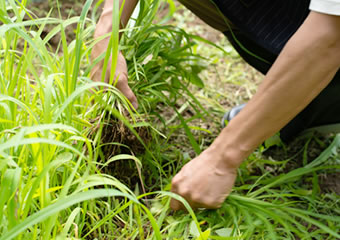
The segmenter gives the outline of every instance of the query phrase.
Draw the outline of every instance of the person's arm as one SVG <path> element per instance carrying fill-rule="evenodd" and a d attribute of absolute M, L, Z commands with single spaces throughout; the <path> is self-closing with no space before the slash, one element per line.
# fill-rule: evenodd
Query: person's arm
<path fill-rule="evenodd" d="M 136 109 L 138 105 L 136 97 L 128 85 L 127 65 L 124 57 L 120 52 L 117 60 L 116 75 L 118 78 L 116 86 L 130 101 Z M 112 30 L 112 14 L 114 2 L 118 0 L 106 0 L 104 6 L 103 11 L 97 24 L 95 32 L 94 37 L 97 38 L 111 32 Z M 124 28 L 127 24 L 139 0 L 119 0 L 120 6 L 120 8 L 124 2 L 124 7 L 122 13 L 120 21 L 120 29 Z M 109 43 L 109 36 L 98 43 L 94 46 L 90 57 L 94 60 L 104 52 L 105 52 Z M 93 68 L 91 74 L 91 78 L 95 81 L 101 81 L 102 70 L 103 66 L 103 60 Z M 109 82 L 111 66 L 111 59 L 110 59 L 105 78 L 105 82 Z"/>
<path fill-rule="evenodd" d="M 118 1 L 116 0 L 106 0 L 103 9 L 103 11 L 99 19 L 95 32 L 95 37 L 98 37 L 106 34 L 111 32 L 112 30 L 112 16 L 114 1 Z M 119 0 L 119 2 L 120 8 L 124 2 L 124 7 L 122 13 L 120 21 L 120 27 L 121 29 L 125 28 L 136 6 L 138 2 L 138 0 Z"/>
<path fill-rule="evenodd" d="M 340 67 L 340 16 L 336 16 L 311 12 L 303 24 L 287 43 L 256 93 L 246 106 L 221 133 L 210 147 L 199 156 L 187 164 L 174 178 L 172 182 L 172 191 L 181 195 L 194 207 L 218 208 L 223 202 L 232 189 L 236 175 L 236 170 L 244 159 L 262 142 L 273 135 L 283 127 L 310 103 L 330 82 Z M 176 210 L 184 208 L 178 201 L 172 200 L 171 207 Z"/>

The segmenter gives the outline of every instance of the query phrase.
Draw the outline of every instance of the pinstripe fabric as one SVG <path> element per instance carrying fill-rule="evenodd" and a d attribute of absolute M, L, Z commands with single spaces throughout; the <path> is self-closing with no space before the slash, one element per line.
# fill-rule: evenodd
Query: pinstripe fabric
<path fill-rule="evenodd" d="M 189 0 L 177 0 L 183 5 L 190 10 L 202 20 L 212 27 L 222 32 L 224 32 L 228 30 L 228 26 L 225 21 L 225 20 L 211 0 L 195 0 L 197 1 Z M 228 24 L 231 25 L 231 23 Z"/>
<path fill-rule="evenodd" d="M 278 54 L 289 39 L 296 31 L 306 18 L 309 12 L 309 8 L 310 0 L 213 0 L 222 12 L 235 26 L 252 40 L 259 44 L 262 47 L 276 54 Z"/>

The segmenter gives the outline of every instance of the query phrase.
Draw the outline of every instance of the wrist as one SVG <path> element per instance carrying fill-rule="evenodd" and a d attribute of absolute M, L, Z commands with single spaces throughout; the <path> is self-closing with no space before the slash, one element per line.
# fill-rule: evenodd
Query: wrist
<path fill-rule="evenodd" d="M 112 31 L 112 20 L 113 22 L 112 16 L 114 9 L 114 0 L 106 0 L 104 5 L 102 14 L 101 15 L 97 26 L 102 25 L 104 25 L 98 31 L 98 36 L 104 35 Z M 119 0 L 119 6 L 121 13 L 119 21 L 120 30 L 121 29 L 125 28 L 138 2 L 138 0 L 131 0 L 127 1 Z"/>
<path fill-rule="evenodd" d="M 217 169 L 236 169 L 240 166 L 244 159 L 244 155 L 239 153 L 236 149 L 229 147 L 225 147 L 227 146 L 217 143 L 213 143 L 209 148 L 205 150 L 204 154 L 208 154 L 210 157 L 208 158 L 215 162 L 212 164 L 215 164 Z"/>
<path fill-rule="evenodd" d="M 103 12 L 99 19 L 94 33 L 94 37 L 95 39 L 105 35 L 111 32 L 112 30 L 112 17 L 110 13 L 108 12 Z M 96 58 L 106 50 L 109 43 L 110 37 L 108 36 L 101 40 L 96 44 L 94 46 L 92 52 L 92 59 Z"/>
<path fill-rule="evenodd" d="M 112 9 L 111 12 L 103 12 L 99 19 L 95 30 L 94 37 L 97 38 L 106 34 L 110 33 L 112 30 Z"/>
<path fill-rule="evenodd" d="M 239 137 L 238 131 L 233 131 L 233 129 L 226 127 L 215 140 L 207 150 L 210 152 L 214 153 L 216 157 L 214 158 L 219 166 L 223 168 L 237 168 L 240 166 L 244 159 L 246 159 L 253 150 L 253 148 L 247 147 L 247 141 L 245 140 L 243 141 L 241 137 Z"/>

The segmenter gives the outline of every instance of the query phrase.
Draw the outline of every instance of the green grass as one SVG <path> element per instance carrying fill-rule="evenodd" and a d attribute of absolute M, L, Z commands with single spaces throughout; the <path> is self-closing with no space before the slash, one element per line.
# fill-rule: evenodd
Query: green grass
<path fill-rule="evenodd" d="M 154 24 L 157 11 L 165 5 L 163 1 L 142 1 L 141 11 L 134 29 L 127 29 L 122 40 L 118 45 L 118 26 L 113 26 L 110 45 L 106 54 L 100 57 L 106 61 L 110 55 L 117 56 L 118 49 L 123 51 L 128 63 L 130 84 L 137 96 L 140 104 L 139 112 L 134 112 L 127 100 L 113 85 L 102 83 L 93 83 L 88 77 L 93 64 L 89 60 L 92 47 L 98 41 L 92 38 L 96 20 L 96 12 L 88 13 L 93 4 L 91 0 L 85 1 L 81 15 L 62 20 L 51 13 L 45 18 L 36 19 L 24 0 L 21 4 L 10 0 L 5 4 L 2 0 L 0 7 L 0 240 L 19 239 L 338 239 L 340 227 L 340 207 L 338 195 L 321 190 L 318 174 L 338 173 L 340 167 L 339 158 L 340 136 L 335 137 L 333 143 L 316 159 L 290 171 L 285 171 L 287 162 L 264 158 L 262 154 L 266 149 L 262 146 L 242 164 L 234 191 L 219 210 L 193 212 L 184 200 L 169 192 L 171 178 L 184 164 L 206 147 L 215 135 L 200 122 L 215 124 L 211 119 L 218 119 L 222 108 L 213 100 L 202 101 L 201 91 L 206 91 L 209 99 L 210 89 L 203 84 L 204 70 L 210 61 L 196 52 L 199 43 L 206 44 L 217 52 L 213 45 L 175 26 Z M 134 153 L 131 146 L 123 146 L 124 142 L 101 142 L 106 130 L 105 124 L 113 121 L 123 125 L 146 151 L 142 153 Z M 109 172 L 111 164 L 118 162 L 122 166 L 131 166 L 131 177 L 137 176 L 138 181 L 133 185 L 128 186 Z M 183 201 L 189 212 L 172 212 L 169 207 L 170 196 Z M 138 135 L 140 126 L 147 128 L 152 138 L 148 142 Z M 110 153 L 105 152 L 105 145 L 118 145 L 121 150 L 108 158 Z M 61 35 L 59 44 L 56 49 L 49 45 L 49 40 L 56 34 Z M 73 23 L 77 24 L 75 39 L 68 39 L 67 34 Z M 50 30 L 46 37 L 42 37 L 43 29 L 48 26 Z M 166 24 L 169 16 L 156 20 Z M 118 19 L 119 12 L 117 8 L 112 18 Z M 114 58 L 111 73 L 115 70 Z M 172 11 L 175 5 L 170 1 Z M 30 18 L 24 20 L 25 13 Z M 231 81 L 239 81 L 236 76 Z"/>

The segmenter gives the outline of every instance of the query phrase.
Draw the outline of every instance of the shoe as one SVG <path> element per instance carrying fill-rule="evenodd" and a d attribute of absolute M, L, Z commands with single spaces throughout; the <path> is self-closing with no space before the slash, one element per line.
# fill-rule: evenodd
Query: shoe
<path fill-rule="evenodd" d="M 224 115 L 221 122 L 222 127 L 223 129 L 226 125 L 226 123 L 230 122 L 245 106 L 247 104 L 243 104 L 239 105 L 231 109 L 231 110 L 224 114 Z"/>

